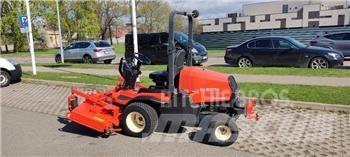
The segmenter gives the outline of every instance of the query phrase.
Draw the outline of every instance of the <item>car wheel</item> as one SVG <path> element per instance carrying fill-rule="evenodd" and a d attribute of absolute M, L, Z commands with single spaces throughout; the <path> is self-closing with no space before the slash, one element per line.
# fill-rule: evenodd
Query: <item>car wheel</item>
<path fill-rule="evenodd" d="M 241 57 L 237 62 L 237 66 L 241 68 L 250 67 L 254 66 L 253 65 L 252 61 L 248 58 L 246 57 Z"/>
<path fill-rule="evenodd" d="M 83 57 L 83 62 L 87 64 L 93 64 L 93 61 L 91 57 L 92 56 L 86 55 Z"/>
<path fill-rule="evenodd" d="M 112 60 L 111 59 L 109 60 L 104 60 L 104 63 L 107 64 L 111 64 Z"/>
<path fill-rule="evenodd" d="M 55 60 L 56 63 L 58 64 L 62 63 L 61 56 L 62 55 L 56 55 Z"/>
<path fill-rule="evenodd" d="M 3 70 L 1 70 L 0 79 L 0 83 L 1 87 L 5 87 L 9 85 L 11 81 L 10 82 L 11 78 L 11 77 L 9 73 Z"/>
<path fill-rule="evenodd" d="M 317 58 L 313 58 L 310 63 L 309 67 L 313 69 L 324 69 L 329 68 L 329 64 L 327 60 L 321 57 L 315 57 Z"/>
<path fill-rule="evenodd" d="M 154 132 L 157 127 L 158 123 L 158 116 L 156 110 L 154 109 L 150 106 L 144 103 L 138 102 L 134 102 L 136 103 L 132 103 L 125 108 L 122 115 L 122 129 L 125 134 L 129 136 L 138 137 L 146 137 L 150 135 Z"/>

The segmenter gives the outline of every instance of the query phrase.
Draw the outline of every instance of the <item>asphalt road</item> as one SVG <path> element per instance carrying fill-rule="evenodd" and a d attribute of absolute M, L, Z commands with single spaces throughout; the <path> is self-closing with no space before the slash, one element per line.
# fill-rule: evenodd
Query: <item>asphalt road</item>
<path fill-rule="evenodd" d="M 202 144 L 190 140 L 188 133 L 195 128 L 189 128 L 186 132 L 178 134 L 155 133 L 148 138 L 140 139 L 117 134 L 108 138 L 100 138 L 96 132 L 76 124 L 67 122 L 64 116 L 67 112 L 66 97 L 69 93 L 69 88 L 64 87 L 19 83 L 1 89 L 1 140 L 2 156 L 240 156 L 274 156 L 278 157 L 285 156 L 337 156 L 341 157 L 350 156 L 350 113 L 329 112 L 312 110 L 285 108 L 274 106 L 258 106 L 257 111 L 262 115 L 262 119 L 257 122 L 250 121 L 242 117 L 238 119 L 237 124 L 240 130 L 240 134 L 236 143 L 228 147 L 219 147 Z"/>

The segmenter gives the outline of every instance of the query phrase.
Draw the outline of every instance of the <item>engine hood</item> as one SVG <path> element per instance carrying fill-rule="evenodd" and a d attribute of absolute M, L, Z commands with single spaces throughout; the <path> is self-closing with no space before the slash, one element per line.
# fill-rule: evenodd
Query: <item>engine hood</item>
<path fill-rule="evenodd" d="M 342 56 L 344 56 L 343 53 L 337 50 L 331 48 L 327 48 L 314 46 L 308 46 L 304 48 L 306 51 L 314 53 L 322 54 L 326 54 L 332 52 L 332 53 L 336 53 Z"/>
<path fill-rule="evenodd" d="M 195 48 L 198 52 L 199 54 L 203 55 L 207 54 L 207 50 L 206 50 L 205 46 L 204 46 L 201 44 L 197 42 L 194 42 L 193 44 L 193 48 Z"/>

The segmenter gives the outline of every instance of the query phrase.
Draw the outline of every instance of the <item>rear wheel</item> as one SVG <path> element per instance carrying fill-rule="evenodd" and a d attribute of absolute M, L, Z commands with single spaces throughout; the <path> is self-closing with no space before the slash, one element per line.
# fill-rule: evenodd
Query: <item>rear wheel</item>
<path fill-rule="evenodd" d="M 309 67 L 313 69 L 325 69 L 329 68 L 329 64 L 327 60 L 325 58 L 319 57 L 315 57 L 317 58 L 313 58 L 310 62 L 310 63 Z"/>
<path fill-rule="evenodd" d="M 62 55 L 57 55 L 56 54 L 55 61 L 57 64 L 62 63 L 61 56 Z"/>
<path fill-rule="evenodd" d="M 137 137 L 146 137 L 152 134 L 155 130 L 158 124 L 158 116 L 156 111 L 150 106 L 144 103 L 138 102 L 134 102 L 136 103 L 132 103 L 125 108 L 122 115 L 122 129 L 125 134 L 130 136 Z"/>
<path fill-rule="evenodd" d="M 5 87 L 9 85 L 11 81 L 10 82 L 11 78 L 11 77 L 9 73 L 3 70 L 1 70 L 0 79 L 0 83 L 1 87 Z"/>
<path fill-rule="evenodd" d="M 112 60 L 112 59 L 108 60 L 104 60 L 104 63 L 107 64 L 111 64 Z"/>
<path fill-rule="evenodd" d="M 94 63 L 91 57 L 92 56 L 86 55 L 83 57 L 83 62 L 87 64 L 93 64 Z"/>
<path fill-rule="evenodd" d="M 250 67 L 254 66 L 253 65 L 252 61 L 248 58 L 246 57 L 242 57 L 240 58 L 239 58 L 237 62 L 237 66 L 241 68 Z"/>

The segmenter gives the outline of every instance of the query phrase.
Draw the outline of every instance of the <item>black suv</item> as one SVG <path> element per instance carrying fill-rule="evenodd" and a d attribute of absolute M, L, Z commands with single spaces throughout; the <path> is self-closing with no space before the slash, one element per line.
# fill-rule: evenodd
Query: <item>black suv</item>
<path fill-rule="evenodd" d="M 168 33 L 162 32 L 164 33 L 150 33 L 138 34 L 138 44 L 139 52 L 145 55 L 150 59 L 152 64 L 167 64 L 168 58 L 167 50 L 168 46 Z M 207 53 L 208 55 L 206 48 L 198 42 L 193 41 L 193 50 L 192 48 L 193 56 L 193 65 L 199 65 L 202 63 L 206 62 L 208 58 Z M 186 50 L 188 46 L 188 36 L 181 32 L 175 32 L 175 43 L 177 48 Z M 125 41 L 125 57 L 127 58 L 133 56 L 134 51 L 133 50 L 133 34 L 127 34 Z"/>

